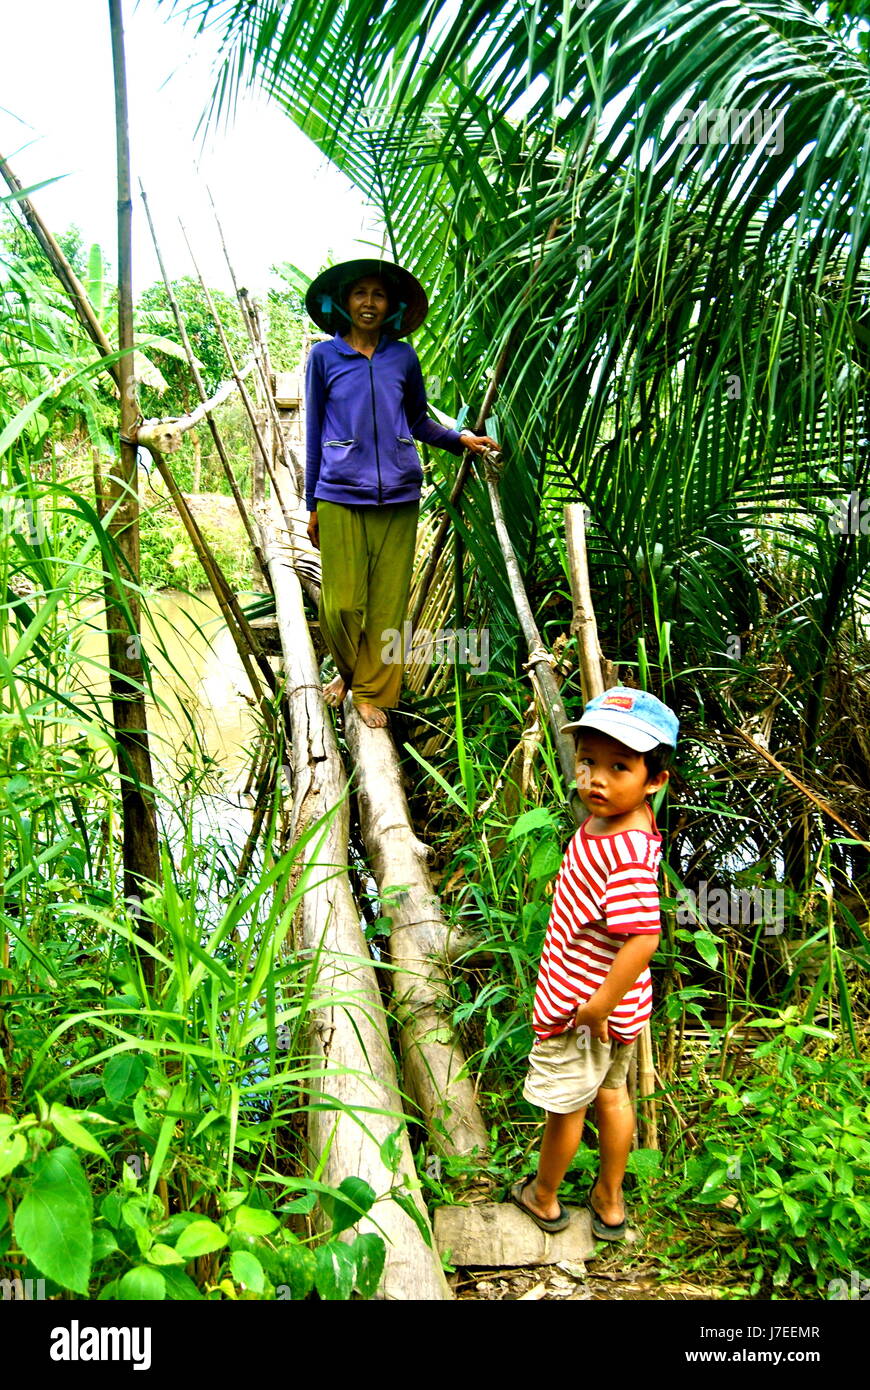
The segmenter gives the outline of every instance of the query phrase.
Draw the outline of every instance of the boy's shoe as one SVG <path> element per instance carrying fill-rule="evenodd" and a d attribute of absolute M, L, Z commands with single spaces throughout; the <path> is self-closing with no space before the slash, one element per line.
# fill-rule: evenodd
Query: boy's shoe
<path fill-rule="evenodd" d="M 570 1223 L 570 1213 L 560 1202 L 559 1207 L 559 1217 L 552 1219 L 542 1218 L 522 1201 L 522 1192 L 527 1187 L 530 1180 L 523 1178 L 514 1185 L 510 1193 L 510 1200 L 532 1219 L 539 1228 L 545 1232 L 553 1234 L 565 1230 Z"/>
<path fill-rule="evenodd" d="M 618 1241 L 625 1239 L 626 1227 L 626 1221 L 611 1225 L 603 1222 L 592 1202 L 592 1193 L 596 1183 L 592 1184 L 585 1204 L 590 1213 L 593 1234 L 598 1239 L 610 1241 Z"/>

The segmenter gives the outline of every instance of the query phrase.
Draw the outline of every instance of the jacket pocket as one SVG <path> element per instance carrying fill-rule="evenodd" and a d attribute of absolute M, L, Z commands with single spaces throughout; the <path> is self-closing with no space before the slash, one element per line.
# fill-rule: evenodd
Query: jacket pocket
<path fill-rule="evenodd" d="M 323 441 L 320 480 L 334 486 L 354 486 L 358 481 L 358 462 L 355 456 L 359 445 L 355 439 L 332 439 Z"/>
<path fill-rule="evenodd" d="M 422 482 L 423 474 L 418 454 L 413 439 L 407 436 L 397 436 L 395 454 L 395 477 L 389 480 L 391 485 L 397 488 L 403 488 L 413 484 Z"/>

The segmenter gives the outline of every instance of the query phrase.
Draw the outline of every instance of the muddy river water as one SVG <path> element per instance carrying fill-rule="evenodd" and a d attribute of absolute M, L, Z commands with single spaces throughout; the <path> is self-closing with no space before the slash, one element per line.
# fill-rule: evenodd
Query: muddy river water
<path fill-rule="evenodd" d="M 195 593 L 165 589 L 148 596 L 150 620 L 143 615 L 143 647 L 152 668 L 153 694 L 147 701 L 149 740 L 161 820 L 169 831 L 175 813 L 185 801 L 192 813 L 197 833 L 218 833 L 228 846 L 243 844 L 250 825 L 250 798 L 242 795 L 250 766 L 257 733 L 249 685 L 233 642 L 210 591 Z M 94 613 L 91 625 L 79 645 L 80 657 L 104 668 L 107 658 L 101 615 Z M 108 694 L 108 680 L 98 678 L 88 681 L 90 691 L 100 698 Z"/>

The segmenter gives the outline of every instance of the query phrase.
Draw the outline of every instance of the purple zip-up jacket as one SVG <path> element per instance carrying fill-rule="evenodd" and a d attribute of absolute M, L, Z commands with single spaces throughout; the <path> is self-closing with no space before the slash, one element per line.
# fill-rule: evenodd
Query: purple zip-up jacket
<path fill-rule="evenodd" d="M 310 511 L 316 510 L 318 499 L 350 506 L 394 505 L 419 500 L 423 472 L 413 438 L 435 445 L 458 455 L 463 452 L 458 431 L 444 427 L 430 418 L 419 360 L 410 344 L 382 335 L 371 360 L 350 347 L 338 333 L 331 341 L 316 343 L 309 356 L 306 375 L 306 503 Z"/>

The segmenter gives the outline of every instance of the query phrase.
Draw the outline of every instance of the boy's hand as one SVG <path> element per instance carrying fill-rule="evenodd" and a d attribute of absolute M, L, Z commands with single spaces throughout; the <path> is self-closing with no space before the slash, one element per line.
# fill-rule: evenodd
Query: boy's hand
<path fill-rule="evenodd" d="M 607 1015 L 602 1015 L 590 1008 L 588 1002 L 579 1006 L 575 1014 L 574 1023 L 575 1030 L 586 1026 L 590 1031 L 591 1036 L 599 1041 L 606 1042 L 610 1040 L 608 1028 Z"/>

